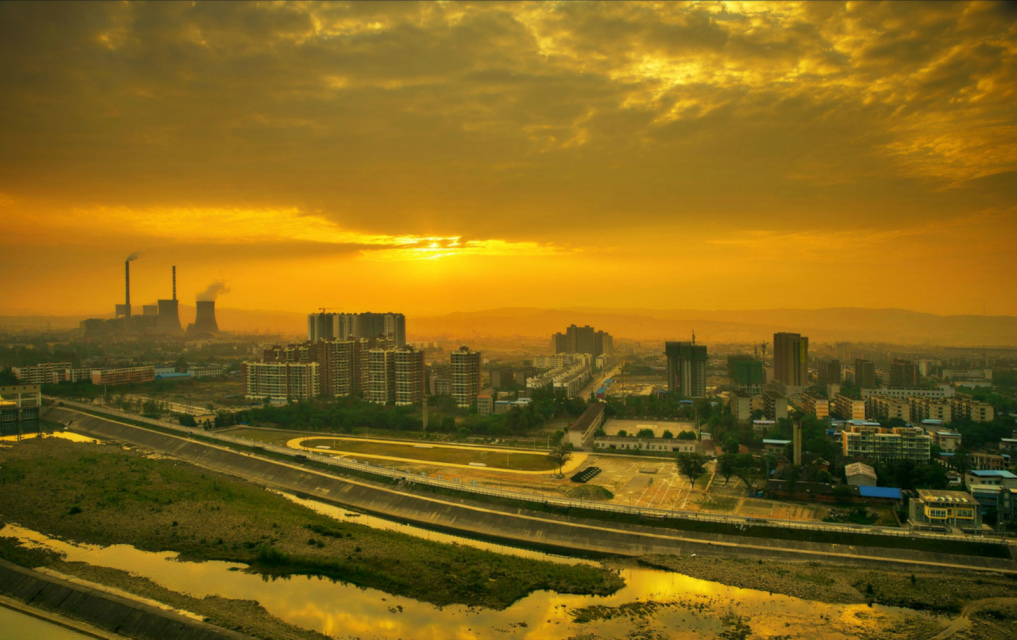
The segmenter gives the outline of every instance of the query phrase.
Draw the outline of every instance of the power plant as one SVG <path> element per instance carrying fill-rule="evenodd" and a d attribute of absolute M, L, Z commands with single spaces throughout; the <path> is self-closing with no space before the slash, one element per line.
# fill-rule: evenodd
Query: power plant
<path fill-rule="evenodd" d="M 178 302 L 176 298 L 176 269 L 174 265 L 172 268 L 172 299 L 167 300 L 161 299 L 157 301 L 158 305 L 158 320 L 156 326 L 156 333 L 167 335 L 183 335 L 183 330 L 179 319 L 178 306 Z"/>
<path fill-rule="evenodd" d="M 115 305 L 114 319 L 109 320 L 98 318 L 84 320 L 81 324 L 87 339 L 110 339 L 147 336 L 156 337 L 181 337 L 185 335 L 180 319 L 176 288 L 176 267 L 172 265 L 172 295 L 170 299 L 159 299 L 155 305 L 143 305 L 141 315 L 132 314 L 130 284 L 130 263 L 138 258 L 138 254 L 132 254 L 125 262 L 125 292 L 124 303 Z M 214 337 L 220 334 L 215 314 L 215 298 L 218 293 L 228 291 L 224 283 L 216 281 L 197 297 L 195 322 L 188 325 L 186 335 L 190 337 Z"/>

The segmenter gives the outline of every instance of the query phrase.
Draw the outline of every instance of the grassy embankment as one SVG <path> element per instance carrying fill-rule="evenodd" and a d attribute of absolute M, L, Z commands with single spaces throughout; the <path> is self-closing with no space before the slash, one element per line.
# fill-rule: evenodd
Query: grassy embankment
<path fill-rule="evenodd" d="M 805 599 L 837 604 L 872 603 L 952 614 L 960 613 L 967 603 L 994 598 L 1017 598 L 1017 576 L 998 574 L 979 575 L 951 572 L 910 572 L 836 566 L 822 563 L 658 555 L 640 557 L 639 564 L 672 571 L 693 577 L 737 587 L 778 593 Z"/>
<path fill-rule="evenodd" d="M 469 448 L 458 448 L 450 446 L 421 445 L 375 442 L 337 438 L 313 437 L 302 442 L 302 446 L 317 453 L 329 455 L 341 452 L 353 456 L 358 454 L 399 458 L 425 464 L 449 464 L 468 465 L 472 463 L 481 463 L 490 468 L 550 472 L 557 467 L 545 453 L 491 451 Z M 314 450 L 319 446 L 329 446 L 329 450 Z"/>
<path fill-rule="evenodd" d="M 413 489 L 419 492 L 453 497 L 523 509 L 606 521 L 642 525 L 682 531 L 793 541 L 889 548 L 909 549 L 919 551 L 999 558 L 1010 558 L 1006 545 L 983 542 L 960 542 L 949 540 L 830 531 L 789 529 L 760 522 L 744 528 L 737 525 L 688 519 L 680 517 L 646 518 L 638 514 L 577 508 L 566 508 L 539 502 L 470 493 L 418 483 Z M 226 447 L 240 451 L 254 452 L 261 456 L 293 463 L 292 457 L 267 451 L 262 448 L 222 442 L 202 436 L 200 430 L 195 430 L 190 437 L 195 440 Z M 392 484 L 392 479 L 365 472 L 337 468 L 311 461 L 303 461 L 304 466 L 326 470 L 330 473 L 360 477 L 376 482 Z M 180 436 L 179 432 L 129 419 L 111 418 L 154 431 Z M 78 410 L 100 418 L 112 419 L 105 414 L 88 410 Z"/>
<path fill-rule="evenodd" d="M 567 593 L 607 594 L 617 590 L 623 583 L 615 573 L 586 566 L 569 566 L 512 557 L 454 545 L 446 545 L 354 524 L 340 523 L 245 482 L 179 462 L 149 459 L 137 451 L 125 451 L 114 445 L 83 445 L 52 438 L 26 441 L 0 453 L 0 512 L 4 519 L 53 536 L 93 544 L 129 544 L 146 551 L 178 551 L 183 559 L 245 562 L 259 573 L 320 575 L 440 605 L 455 603 L 503 608 L 536 589 L 550 589 Z"/>

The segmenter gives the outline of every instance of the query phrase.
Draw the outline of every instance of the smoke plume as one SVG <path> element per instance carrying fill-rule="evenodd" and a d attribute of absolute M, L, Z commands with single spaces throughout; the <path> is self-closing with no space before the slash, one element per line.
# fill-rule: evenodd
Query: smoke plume
<path fill-rule="evenodd" d="M 196 299 L 199 301 L 215 301 L 218 295 L 228 293 L 230 290 L 227 284 L 223 281 L 217 280 L 212 283 L 202 292 L 198 294 Z"/>
<path fill-rule="evenodd" d="M 134 261 L 140 257 L 140 252 L 134 252 L 127 257 L 126 260 L 128 262 Z"/>

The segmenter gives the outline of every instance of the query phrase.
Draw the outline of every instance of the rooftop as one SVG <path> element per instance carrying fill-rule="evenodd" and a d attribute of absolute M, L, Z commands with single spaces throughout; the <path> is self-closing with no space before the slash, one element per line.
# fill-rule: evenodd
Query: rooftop
<path fill-rule="evenodd" d="M 572 430 L 584 432 L 597 420 L 601 417 L 605 410 L 605 403 L 595 402 L 590 404 L 584 412 L 570 428 Z"/>
<path fill-rule="evenodd" d="M 1007 479 L 1017 479 L 1017 475 L 1016 475 L 1009 471 L 1003 470 L 971 470 L 967 472 L 975 477 L 982 478 L 997 477 Z"/>
<path fill-rule="evenodd" d="M 856 463 L 849 464 L 845 466 L 845 474 L 848 476 L 862 474 L 870 477 L 874 479 L 877 477 L 876 473 L 873 467 L 860 462 L 854 462 Z"/>
<path fill-rule="evenodd" d="M 863 486 L 859 486 L 859 495 L 863 497 L 891 499 L 898 500 L 902 499 L 902 494 L 901 489 L 889 487 Z"/>
<path fill-rule="evenodd" d="M 974 504 L 976 501 L 967 493 L 958 491 L 918 489 L 919 498 L 926 503 L 949 504 Z"/>

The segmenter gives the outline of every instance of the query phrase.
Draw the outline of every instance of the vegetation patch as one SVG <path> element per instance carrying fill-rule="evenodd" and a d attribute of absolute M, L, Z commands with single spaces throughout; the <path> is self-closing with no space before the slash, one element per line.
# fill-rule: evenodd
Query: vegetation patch
<path fill-rule="evenodd" d="M 614 499 L 614 494 L 606 488 L 596 485 L 579 485 L 571 488 L 565 495 L 570 498 L 586 500 L 603 501 Z"/>
<path fill-rule="evenodd" d="M 81 445 L 54 438 L 28 440 L 0 453 L 0 512 L 8 520 L 52 536 L 93 544 L 129 544 L 146 551 L 175 551 L 188 560 L 219 560 L 246 563 L 259 572 L 275 575 L 303 574 L 324 576 L 441 605 L 457 603 L 503 608 L 534 590 L 547 589 L 565 593 L 610 594 L 622 586 L 624 581 L 611 571 L 580 565 L 563 565 L 508 556 L 456 545 L 446 545 L 352 523 L 339 522 L 243 481 L 178 462 L 152 459 L 137 451 L 126 451 L 115 445 Z"/>

